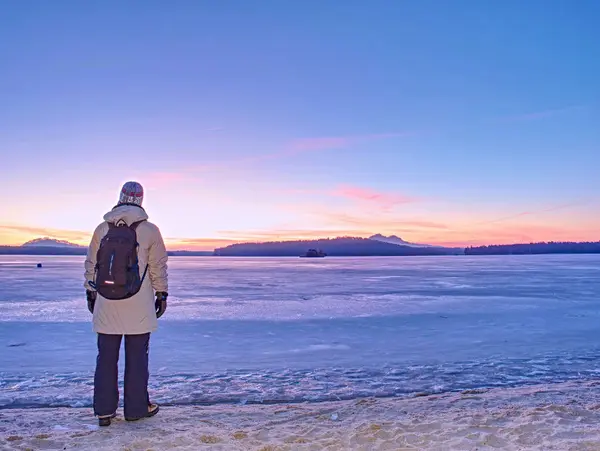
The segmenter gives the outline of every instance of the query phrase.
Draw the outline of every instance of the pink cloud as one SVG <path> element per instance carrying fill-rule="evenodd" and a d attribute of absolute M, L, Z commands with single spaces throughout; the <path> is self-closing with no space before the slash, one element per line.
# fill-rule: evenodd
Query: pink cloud
<path fill-rule="evenodd" d="M 516 214 L 496 219 L 488 221 L 479 222 L 474 224 L 480 225 L 489 224 L 490 224 L 507 221 L 513 219 L 526 216 L 533 214 L 532 212 L 522 212 L 517 214 Z"/>
<path fill-rule="evenodd" d="M 156 171 L 144 173 L 136 173 L 132 179 L 141 183 L 144 188 L 151 189 L 162 189 L 178 183 L 189 182 L 197 179 L 195 176 L 187 172 L 185 168 L 178 171 Z"/>
<path fill-rule="evenodd" d="M 326 150 L 346 147 L 352 143 L 352 138 L 348 137 L 318 137 L 314 138 L 306 138 L 293 141 L 288 145 L 289 150 L 286 154 L 294 153 L 309 152 L 313 151 Z"/>
<path fill-rule="evenodd" d="M 358 135 L 323 137 L 315 137 L 301 138 L 291 141 L 287 146 L 287 150 L 281 153 L 283 155 L 291 155 L 299 153 L 345 148 L 359 143 L 399 137 L 411 136 L 415 132 L 398 132 L 396 133 L 386 133 L 380 134 Z"/>
<path fill-rule="evenodd" d="M 292 195 L 312 195 L 317 196 L 321 199 L 326 196 L 346 199 L 356 203 L 363 207 L 368 206 L 377 207 L 382 212 L 390 210 L 395 206 L 412 203 L 419 200 L 415 197 L 403 195 L 399 193 L 380 191 L 369 188 L 350 185 L 341 185 L 332 189 L 289 188 L 282 191 Z M 324 205 L 318 204 L 315 208 L 319 209 Z"/>
<path fill-rule="evenodd" d="M 176 182 L 180 182 L 189 178 L 189 175 L 181 172 L 153 172 L 146 175 L 145 177 L 149 182 L 153 182 L 157 184 L 166 185 Z"/>
<path fill-rule="evenodd" d="M 377 191 L 371 189 L 347 185 L 343 185 L 330 193 L 334 196 L 341 197 L 348 199 L 365 203 L 369 203 L 377 205 L 385 209 L 388 209 L 398 205 L 411 203 L 415 201 L 414 198 L 400 194 Z"/>
<path fill-rule="evenodd" d="M 364 231 L 383 232 L 389 233 L 399 231 L 407 231 L 407 228 L 414 228 L 419 230 L 424 229 L 449 230 L 448 225 L 439 222 L 419 220 L 405 220 L 392 217 L 382 217 L 363 215 L 351 215 L 343 213 L 323 211 L 318 212 L 319 217 L 329 220 L 331 223 L 340 225 L 345 224 L 350 225 Z"/>

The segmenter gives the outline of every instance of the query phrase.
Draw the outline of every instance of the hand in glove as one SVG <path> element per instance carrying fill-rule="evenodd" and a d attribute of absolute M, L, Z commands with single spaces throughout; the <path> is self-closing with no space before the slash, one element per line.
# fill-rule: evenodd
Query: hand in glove
<path fill-rule="evenodd" d="M 165 313 L 167 306 L 167 301 L 168 293 L 166 292 L 156 292 L 155 294 L 156 296 L 155 307 L 157 318 L 159 318 Z"/>
<path fill-rule="evenodd" d="M 87 300 L 88 310 L 93 314 L 95 303 L 97 296 L 97 292 L 95 291 L 90 290 L 86 290 L 86 296 Z"/>

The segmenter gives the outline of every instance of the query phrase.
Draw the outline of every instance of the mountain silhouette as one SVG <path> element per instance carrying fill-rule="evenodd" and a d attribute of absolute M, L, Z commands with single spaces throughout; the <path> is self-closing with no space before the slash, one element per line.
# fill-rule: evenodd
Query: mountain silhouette
<path fill-rule="evenodd" d="M 457 249 L 438 247 L 426 247 L 396 244 L 374 239 L 354 237 L 340 237 L 330 239 L 304 240 L 271 242 L 255 243 L 243 243 L 233 244 L 226 247 L 215 249 L 214 255 L 219 256 L 302 256 L 310 249 L 321 249 L 329 256 L 406 256 L 429 255 L 447 255 L 462 254 L 464 249 Z"/>
<path fill-rule="evenodd" d="M 55 239 L 44 237 L 45 238 L 40 238 L 29 241 L 23 244 L 22 247 L 47 247 L 60 248 L 64 247 L 71 248 L 82 248 L 84 247 L 67 241 Z"/>
<path fill-rule="evenodd" d="M 399 237 L 395 235 L 387 236 L 380 234 L 375 234 L 368 239 L 383 242 L 393 244 L 414 247 L 436 247 L 428 244 L 420 244 L 408 242 Z"/>

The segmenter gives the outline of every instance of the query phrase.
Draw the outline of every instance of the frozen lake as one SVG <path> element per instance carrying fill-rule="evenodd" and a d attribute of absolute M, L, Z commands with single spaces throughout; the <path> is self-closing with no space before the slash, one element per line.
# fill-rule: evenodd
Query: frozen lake
<path fill-rule="evenodd" d="M 475 388 L 555 382 L 599 377 L 600 337 L 600 255 L 554 256 L 347 258 L 306 259 L 292 258 L 170 258 L 170 305 L 151 341 L 151 393 L 157 402 L 177 404 L 228 402 L 267 402 L 346 399 L 362 396 L 400 396 L 417 392 L 435 392 Z M 83 257 L 40 257 L 0 256 L 0 407 L 33 406 L 91 406 L 92 377 L 95 360 L 95 341 L 83 288 Z"/>

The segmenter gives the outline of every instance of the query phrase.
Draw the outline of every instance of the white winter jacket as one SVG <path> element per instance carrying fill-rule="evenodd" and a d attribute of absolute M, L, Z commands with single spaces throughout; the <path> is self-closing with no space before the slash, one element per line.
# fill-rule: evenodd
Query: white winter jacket
<path fill-rule="evenodd" d="M 154 291 L 168 292 L 167 254 L 161 233 L 157 226 L 147 221 L 148 216 L 142 208 L 131 205 L 124 205 L 116 207 L 104 216 L 105 221 L 96 228 L 89 247 L 85 264 L 85 288 L 92 290 L 88 281 L 94 281 L 97 252 L 101 241 L 108 231 L 108 223 L 116 223 L 122 219 L 129 225 L 135 222 L 144 220 L 136 229 L 138 244 L 138 258 L 141 278 L 147 265 L 148 270 L 140 291 L 132 297 L 124 300 L 107 300 L 98 294 L 93 315 L 93 330 L 98 333 L 124 335 L 134 335 L 154 332 L 158 327 L 155 309 L 155 300 Z"/>

